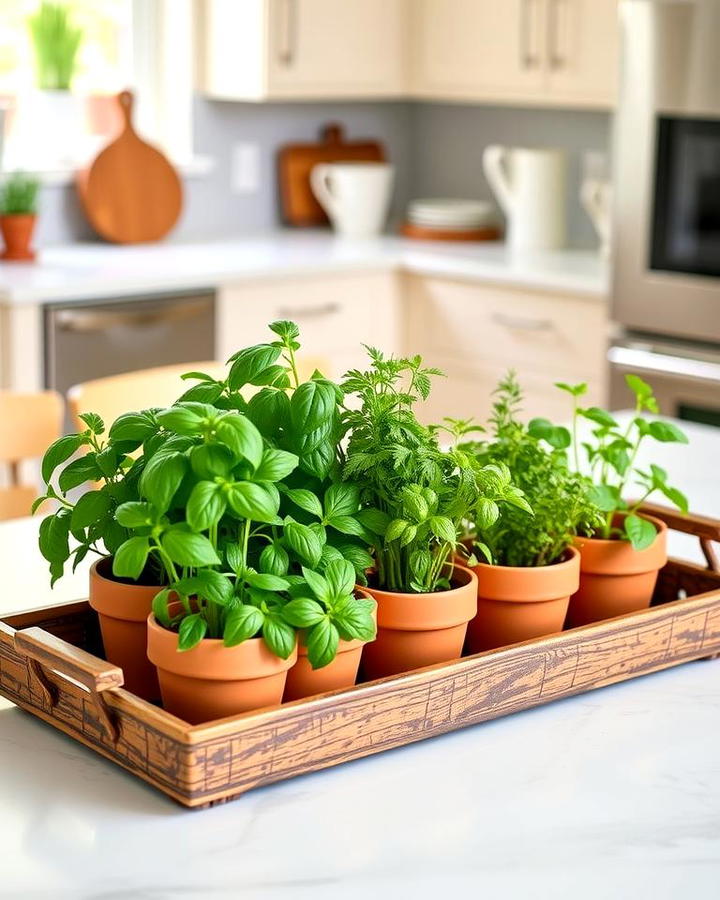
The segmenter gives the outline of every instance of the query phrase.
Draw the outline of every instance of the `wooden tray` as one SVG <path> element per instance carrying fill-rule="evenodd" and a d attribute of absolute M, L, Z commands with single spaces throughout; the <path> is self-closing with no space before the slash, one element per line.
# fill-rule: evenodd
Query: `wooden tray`
<path fill-rule="evenodd" d="M 720 575 L 711 542 L 720 539 L 720 522 L 696 516 L 684 517 L 650 505 L 648 511 L 664 519 L 671 528 L 699 536 L 710 569 L 671 559 L 661 572 L 651 609 L 532 641 L 335 692 L 197 726 L 190 725 L 122 689 L 122 671 L 101 659 L 97 617 L 85 601 L 11 616 L 0 622 L 0 695 L 70 735 L 187 806 L 200 807 L 228 800 L 254 787 L 334 765 L 659 670 L 720 653 Z"/>
<path fill-rule="evenodd" d="M 310 186 L 310 173 L 315 164 L 351 161 L 358 162 L 385 162 L 385 152 L 382 144 L 373 140 L 346 141 L 343 128 L 338 124 L 328 124 L 322 128 L 319 142 L 287 145 L 280 149 L 278 156 L 278 169 L 281 211 L 283 220 L 286 224 L 299 227 L 310 227 L 328 224 L 328 217 L 316 199 Z"/>

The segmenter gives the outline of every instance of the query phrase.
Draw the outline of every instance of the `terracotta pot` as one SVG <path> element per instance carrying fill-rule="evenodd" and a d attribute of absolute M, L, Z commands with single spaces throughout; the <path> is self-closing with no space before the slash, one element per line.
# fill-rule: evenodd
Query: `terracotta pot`
<path fill-rule="evenodd" d="M 667 562 L 667 524 L 656 518 L 642 513 L 642 517 L 655 524 L 658 533 L 652 544 L 643 550 L 635 550 L 628 541 L 578 537 L 575 542 L 580 552 L 580 583 L 578 591 L 571 597 L 568 615 L 567 626 L 574 627 L 644 609 L 649 607 L 659 571 Z"/>
<path fill-rule="evenodd" d="M 30 247 L 37 217 L 33 214 L 14 214 L 0 216 L 0 228 L 4 240 L 5 248 L 0 256 L 3 260 L 12 261 L 31 261 L 35 259 L 35 251 Z"/>
<path fill-rule="evenodd" d="M 366 645 L 362 657 L 364 675 L 369 679 L 392 675 L 434 664 L 458 659 L 461 655 L 468 623 L 477 612 L 477 576 L 467 568 L 455 565 L 451 579 L 453 589 L 431 593 L 414 594 L 386 591 L 370 587 L 363 588 L 377 601 L 378 634 L 375 641 Z"/>
<path fill-rule="evenodd" d="M 358 670 L 363 649 L 367 642 L 356 640 L 348 641 L 340 640 L 336 658 L 326 666 L 313 670 L 307 656 L 307 648 L 300 643 L 297 662 L 288 672 L 283 701 L 285 702 L 350 687 L 356 683 Z M 357 589 L 355 595 L 370 596 L 366 589 Z"/>
<path fill-rule="evenodd" d="M 225 647 L 221 639 L 205 639 L 189 651 L 177 651 L 178 634 L 161 626 L 151 613 L 147 621 L 147 650 L 149 658 L 157 667 L 163 708 L 193 725 L 234 715 L 251 710 L 281 704 L 287 672 L 297 661 L 297 648 L 286 661 L 274 655 L 261 638 L 252 638 L 234 647 Z"/>
<path fill-rule="evenodd" d="M 95 562 L 91 567 L 89 601 L 90 605 L 98 614 L 106 659 L 124 670 L 124 688 L 149 701 L 158 701 L 160 694 L 156 670 L 147 657 L 147 618 L 151 610 L 153 598 L 161 588 L 157 586 L 148 586 L 115 579 L 112 575 L 112 559 L 107 557 Z"/>
<path fill-rule="evenodd" d="M 478 577 L 478 611 L 476 617 L 469 623 L 466 647 L 472 653 L 509 645 L 562 631 L 571 594 L 578 588 L 580 567 L 580 554 L 575 548 L 568 548 L 562 561 L 551 565 L 534 567 L 517 567 L 494 565 L 481 563 L 471 567 Z"/>

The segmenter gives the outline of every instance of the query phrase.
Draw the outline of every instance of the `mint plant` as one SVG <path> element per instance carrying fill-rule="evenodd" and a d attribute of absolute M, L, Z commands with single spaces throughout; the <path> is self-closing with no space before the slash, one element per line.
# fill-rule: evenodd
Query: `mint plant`
<path fill-rule="evenodd" d="M 343 471 L 344 477 L 358 484 L 363 508 L 357 517 L 368 532 L 380 587 L 393 591 L 424 593 L 450 588 L 449 567 L 466 522 L 491 514 L 502 502 L 527 507 L 521 492 L 511 482 L 510 474 L 504 466 L 481 466 L 471 454 L 456 446 L 444 451 L 438 442 L 438 429 L 426 427 L 417 420 L 413 408 L 417 402 L 428 398 L 432 377 L 442 374 L 436 369 L 423 367 L 420 356 L 402 359 L 388 358 L 374 348 L 368 348 L 371 366 L 367 371 L 353 370 L 346 374 L 342 387 L 345 393 L 359 397 L 360 409 L 346 409 L 342 418 L 350 434 Z"/>
<path fill-rule="evenodd" d="M 611 413 L 596 407 L 583 408 L 579 404 L 580 398 L 586 393 L 587 385 L 583 383 L 575 385 L 556 383 L 557 387 L 573 397 L 573 415 L 571 443 L 575 469 L 580 470 L 578 420 L 582 417 L 597 426 L 592 430 L 592 440 L 582 442 L 594 486 L 590 496 L 603 514 L 602 524 L 592 532 L 602 539 L 618 538 L 629 541 L 637 551 L 647 547 L 655 540 L 656 530 L 652 523 L 638 514 L 639 507 L 655 493 L 660 493 L 685 514 L 688 510 L 687 500 L 682 492 L 668 484 L 666 470 L 652 463 L 647 470 L 637 469 L 636 462 L 639 448 L 648 438 L 663 443 L 689 443 L 686 435 L 675 424 L 658 419 L 648 419 L 645 413 L 658 414 L 658 405 L 650 385 L 634 374 L 626 374 L 625 380 L 635 399 L 634 416 L 623 430 Z M 626 493 L 632 483 L 641 490 L 635 501 L 626 500 Z M 625 513 L 621 523 L 617 522 L 617 513 Z"/>
<path fill-rule="evenodd" d="M 601 523 L 599 511 L 591 497 L 592 485 L 587 478 L 569 468 L 565 451 L 571 440 L 568 429 L 551 425 L 546 419 L 533 419 L 528 426 L 519 420 L 522 404 L 522 391 L 512 370 L 496 387 L 488 438 L 463 445 L 463 449 L 474 455 L 480 464 L 506 467 L 532 510 L 509 504 L 500 517 L 498 508 L 491 508 L 489 516 L 486 503 L 484 521 L 476 522 L 475 552 L 490 563 L 507 566 L 536 567 L 559 562 L 576 535 Z"/>

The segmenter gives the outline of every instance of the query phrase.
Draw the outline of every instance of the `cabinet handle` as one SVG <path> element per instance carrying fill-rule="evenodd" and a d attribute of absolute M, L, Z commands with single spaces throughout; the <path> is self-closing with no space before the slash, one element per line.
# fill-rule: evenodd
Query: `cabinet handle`
<path fill-rule="evenodd" d="M 543 331 L 550 331 L 554 330 L 554 322 L 550 319 L 542 319 L 526 317 L 514 316 L 502 313 L 493 313 L 491 317 L 492 321 L 501 326 L 509 329 L 538 332 Z"/>
<path fill-rule="evenodd" d="M 539 64 L 539 60 L 537 54 L 533 52 L 532 39 L 533 28 L 532 27 L 532 12 L 535 0 L 522 0 L 521 4 L 520 21 L 520 64 L 523 69 L 531 69 L 536 68 Z"/>
<path fill-rule="evenodd" d="M 281 64 L 289 66 L 293 63 L 294 57 L 295 42 L 297 29 L 297 8 L 296 4 L 297 0 L 280 0 L 282 5 L 279 20 L 280 35 L 278 56 Z"/>
<path fill-rule="evenodd" d="M 340 312 L 340 304 L 333 302 L 328 303 L 309 307 L 278 307 L 277 313 L 281 318 L 298 319 L 319 318 Z"/>
<path fill-rule="evenodd" d="M 549 0 L 548 21 L 548 56 L 550 68 L 555 70 L 563 68 L 566 65 L 567 61 L 560 48 L 561 43 L 559 31 L 560 15 L 560 7 L 562 0 Z"/>
<path fill-rule="evenodd" d="M 209 306 L 205 300 L 197 302 L 187 302 L 175 307 L 153 308 L 136 312 L 104 310 L 88 311 L 65 309 L 57 312 L 55 319 L 58 330 L 73 333 L 92 333 L 103 332 L 112 327 L 139 328 L 149 327 L 160 324 L 169 324 L 200 316 L 208 312 Z"/>

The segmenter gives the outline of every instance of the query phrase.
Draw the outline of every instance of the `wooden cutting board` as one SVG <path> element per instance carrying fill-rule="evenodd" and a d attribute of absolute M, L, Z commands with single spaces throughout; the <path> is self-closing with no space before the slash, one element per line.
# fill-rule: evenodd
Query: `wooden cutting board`
<path fill-rule="evenodd" d="M 350 161 L 385 161 L 386 157 L 383 145 L 374 140 L 345 141 L 343 127 L 338 124 L 329 124 L 322 127 L 319 143 L 288 144 L 279 150 L 278 165 L 281 211 L 283 220 L 286 224 L 296 226 L 314 226 L 326 224 L 329 219 L 313 195 L 309 182 L 311 169 L 319 163 Z"/>
<path fill-rule="evenodd" d="M 119 136 L 101 151 L 90 167 L 78 175 L 77 186 L 82 205 L 91 224 L 100 235 L 110 241 L 118 243 L 138 243 L 159 240 L 169 232 L 178 220 L 182 209 L 182 185 L 176 170 L 162 153 L 139 137 L 132 126 L 133 95 L 128 91 L 123 91 L 117 97 L 125 124 Z"/>

